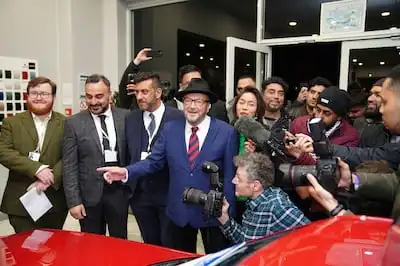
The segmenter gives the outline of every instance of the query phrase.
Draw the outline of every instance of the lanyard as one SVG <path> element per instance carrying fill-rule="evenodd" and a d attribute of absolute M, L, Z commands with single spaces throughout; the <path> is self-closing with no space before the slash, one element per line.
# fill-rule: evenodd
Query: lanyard
<path fill-rule="evenodd" d="M 38 142 L 35 151 L 36 152 L 40 153 L 43 145 L 44 140 L 47 127 L 48 121 L 45 122 L 40 122 L 39 126 L 37 128 L 35 124 L 35 128 L 36 128 L 38 135 Z"/>

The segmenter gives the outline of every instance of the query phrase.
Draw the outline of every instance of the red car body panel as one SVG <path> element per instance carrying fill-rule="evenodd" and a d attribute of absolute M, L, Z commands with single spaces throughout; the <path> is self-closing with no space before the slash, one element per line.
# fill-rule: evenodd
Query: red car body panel
<path fill-rule="evenodd" d="M 55 265 L 59 266 L 70 265 L 93 265 L 100 266 L 105 265 L 109 266 L 118 265 L 118 266 L 129 265 L 142 266 L 165 261 L 182 258 L 198 257 L 198 255 L 182 252 L 136 242 L 86 233 L 55 230 L 41 230 L 47 232 L 53 232 L 52 236 L 48 240 L 43 243 L 38 239 L 27 240 L 32 235 L 32 231 L 18 234 L 11 235 L 7 237 L 0 238 L 0 265 L 21 265 L 25 266 L 34 265 Z M 28 247 L 38 247 L 32 249 Z"/>
<path fill-rule="evenodd" d="M 241 265 L 289 266 L 300 265 L 305 265 L 310 266 L 314 265 L 373 266 L 379 265 L 385 252 L 385 240 L 393 221 L 389 219 L 361 216 L 342 216 L 316 222 L 313 223 L 282 237 L 254 253 L 246 259 L 242 261 Z"/>

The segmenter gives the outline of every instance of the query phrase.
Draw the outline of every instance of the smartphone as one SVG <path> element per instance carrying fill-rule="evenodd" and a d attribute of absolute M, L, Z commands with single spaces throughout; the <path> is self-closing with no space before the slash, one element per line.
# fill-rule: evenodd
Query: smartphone
<path fill-rule="evenodd" d="M 147 54 L 148 57 L 154 57 L 152 58 L 157 57 L 161 57 L 163 54 L 162 50 L 150 50 L 152 51 L 148 51 Z"/>
<path fill-rule="evenodd" d="M 134 84 L 134 73 L 128 73 L 128 81 L 127 79 L 128 83 L 129 84 Z"/>

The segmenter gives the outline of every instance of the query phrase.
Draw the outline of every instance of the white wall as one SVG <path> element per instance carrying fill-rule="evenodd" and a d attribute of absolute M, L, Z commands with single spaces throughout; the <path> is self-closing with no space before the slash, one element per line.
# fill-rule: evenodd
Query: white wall
<path fill-rule="evenodd" d="M 27 0 L 0 0 L 0 35 L 2 39 L 0 43 L 0 56 L 20 57 L 38 60 L 39 70 L 40 75 L 49 77 L 58 84 L 57 99 L 55 110 L 64 113 L 64 108 L 73 107 L 74 114 L 79 111 L 78 75 L 83 72 L 88 74 L 97 73 L 103 74 L 110 79 L 113 90 L 118 90 L 119 79 L 126 66 L 127 61 L 126 53 L 127 49 L 126 38 L 127 7 L 122 0 L 39 0 L 32 1 Z M 74 100 L 72 105 L 63 105 L 63 84 L 72 84 Z M 2 194 L 9 171 L 0 165 L 0 199 Z"/>

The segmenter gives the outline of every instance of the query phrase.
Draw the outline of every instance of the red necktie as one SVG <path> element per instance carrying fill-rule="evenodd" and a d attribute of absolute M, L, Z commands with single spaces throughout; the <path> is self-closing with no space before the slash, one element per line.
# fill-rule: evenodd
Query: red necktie
<path fill-rule="evenodd" d="M 194 165 L 195 160 L 199 153 L 199 141 L 196 132 L 198 131 L 198 127 L 192 127 L 192 133 L 190 137 L 189 144 L 188 154 L 189 162 L 189 167 L 193 169 Z"/>

